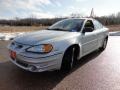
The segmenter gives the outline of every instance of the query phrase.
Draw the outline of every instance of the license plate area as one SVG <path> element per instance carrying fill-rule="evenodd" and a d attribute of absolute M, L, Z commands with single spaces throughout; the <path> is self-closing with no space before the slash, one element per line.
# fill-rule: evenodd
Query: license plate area
<path fill-rule="evenodd" d="M 16 58 L 16 52 L 12 51 L 10 51 L 10 56 L 14 61 Z"/>

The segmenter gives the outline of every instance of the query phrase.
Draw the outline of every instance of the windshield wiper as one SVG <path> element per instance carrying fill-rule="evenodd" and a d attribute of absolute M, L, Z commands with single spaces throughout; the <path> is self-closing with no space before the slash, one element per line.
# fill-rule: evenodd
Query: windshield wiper
<path fill-rule="evenodd" d="M 47 28 L 47 30 L 53 30 L 64 31 L 70 31 L 62 28 Z"/>

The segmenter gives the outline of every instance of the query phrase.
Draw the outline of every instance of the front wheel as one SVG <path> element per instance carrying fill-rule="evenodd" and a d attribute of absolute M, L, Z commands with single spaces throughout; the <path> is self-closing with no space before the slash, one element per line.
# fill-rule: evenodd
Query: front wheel
<path fill-rule="evenodd" d="M 74 48 L 69 48 L 65 53 L 63 57 L 62 64 L 61 65 L 61 69 L 62 71 L 66 71 L 69 72 L 72 68 L 75 62 L 77 57 L 76 58 L 75 52 L 75 48 L 73 47 Z"/>

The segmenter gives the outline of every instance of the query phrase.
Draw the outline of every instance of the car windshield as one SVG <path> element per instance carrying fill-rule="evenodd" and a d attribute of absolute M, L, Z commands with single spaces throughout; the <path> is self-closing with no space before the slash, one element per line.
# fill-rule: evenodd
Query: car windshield
<path fill-rule="evenodd" d="M 77 32 L 81 30 L 82 25 L 84 21 L 84 19 L 65 19 L 67 20 L 63 20 L 56 23 L 49 27 L 48 30 L 55 30 L 64 31 Z"/>

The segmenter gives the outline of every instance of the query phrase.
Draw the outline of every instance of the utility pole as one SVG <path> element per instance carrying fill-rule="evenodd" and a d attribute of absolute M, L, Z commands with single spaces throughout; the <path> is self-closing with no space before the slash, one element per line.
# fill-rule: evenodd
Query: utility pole
<path fill-rule="evenodd" d="M 91 18 L 94 18 L 94 9 L 92 8 L 90 15 Z"/>

